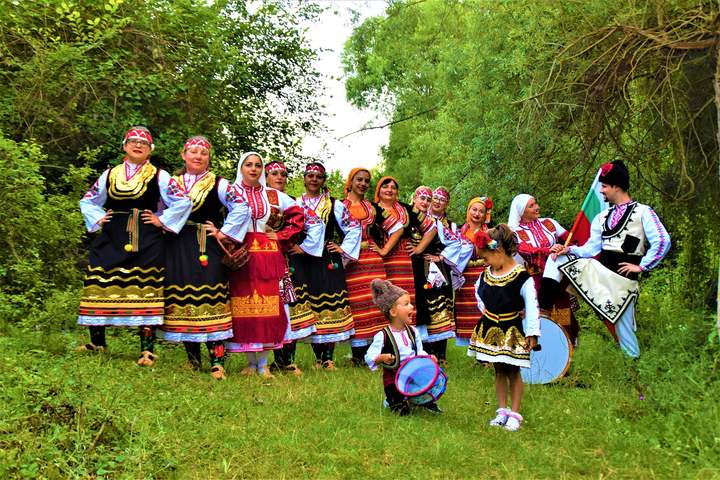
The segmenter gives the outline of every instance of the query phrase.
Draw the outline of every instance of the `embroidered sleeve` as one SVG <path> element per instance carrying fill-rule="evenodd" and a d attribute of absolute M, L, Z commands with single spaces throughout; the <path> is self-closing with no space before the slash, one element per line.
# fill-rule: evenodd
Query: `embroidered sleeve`
<path fill-rule="evenodd" d="M 524 300 L 525 306 L 525 315 L 523 320 L 525 333 L 526 336 L 540 336 L 541 332 L 540 331 L 539 310 L 537 296 L 533 278 L 528 278 L 523 285 L 521 289 L 521 294 Z"/>
<path fill-rule="evenodd" d="M 641 259 L 640 266 L 644 272 L 656 267 L 669 251 L 671 246 L 670 236 L 654 211 L 648 207 L 642 216 L 643 227 L 645 231 L 645 235 L 651 247 Z"/>
<path fill-rule="evenodd" d="M 101 227 L 99 221 L 105 216 L 106 212 L 103 206 L 107 198 L 107 181 L 109 170 L 106 170 L 94 183 L 90 189 L 83 197 L 80 201 L 80 207 L 84 222 L 88 232 L 97 232 Z"/>
<path fill-rule="evenodd" d="M 250 206 L 237 186 L 230 184 L 228 180 L 221 178 L 218 183 L 218 196 L 221 202 L 228 210 L 221 232 L 236 242 L 241 243 L 244 239 L 249 226 L 250 216 Z"/>
<path fill-rule="evenodd" d="M 381 332 L 376 333 L 371 344 L 366 353 L 365 357 L 365 361 L 369 368 L 374 371 L 378 369 L 378 365 L 374 361 L 381 352 L 384 345 L 384 335 L 383 331 L 379 331 Z"/>
<path fill-rule="evenodd" d="M 163 203 L 166 207 L 162 212 L 159 217 L 165 229 L 174 233 L 178 233 L 182 228 L 190 215 L 192 208 L 192 202 L 190 198 L 185 195 L 175 179 L 170 176 L 166 171 L 160 170 L 158 174 L 158 182 Z"/>
<path fill-rule="evenodd" d="M 362 229 L 359 221 L 354 218 L 344 204 L 339 201 L 334 201 L 334 213 L 337 223 L 345 236 L 340 247 L 344 251 L 343 260 L 353 261 L 357 261 L 359 257 L 362 237 Z"/>
<path fill-rule="evenodd" d="M 593 220 L 591 225 L 590 236 L 586 243 L 581 246 L 573 246 L 569 247 L 569 253 L 584 258 L 589 258 L 594 257 L 600 253 L 602 246 L 602 222 L 603 215 L 601 211 Z"/>
<path fill-rule="evenodd" d="M 462 234 L 456 234 L 451 240 L 448 236 L 442 242 L 445 246 L 440 255 L 445 263 L 448 264 L 455 273 L 461 275 L 474 255 L 474 244 L 468 240 L 463 238 Z M 438 223 L 438 233 L 441 239 L 446 235 L 446 229 Z"/>

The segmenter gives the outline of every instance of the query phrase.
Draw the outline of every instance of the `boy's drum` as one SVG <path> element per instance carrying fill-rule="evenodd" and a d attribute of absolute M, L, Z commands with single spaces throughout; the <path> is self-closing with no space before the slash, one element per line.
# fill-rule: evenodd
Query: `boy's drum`
<path fill-rule="evenodd" d="M 538 339 L 539 349 L 530 352 L 530 368 L 521 368 L 521 375 L 524 382 L 530 384 L 544 384 L 556 381 L 564 376 L 570 366 L 573 353 L 573 347 L 568 336 L 563 328 L 554 322 L 541 317 L 540 322 L 541 335 Z"/>
<path fill-rule="evenodd" d="M 444 394 L 447 383 L 447 375 L 430 356 L 423 355 L 407 358 L 399 367 L 395 377 L 395 385 L 399 392 L 407 397 L 410 402 L 418 405 L 438 400 Z"/>

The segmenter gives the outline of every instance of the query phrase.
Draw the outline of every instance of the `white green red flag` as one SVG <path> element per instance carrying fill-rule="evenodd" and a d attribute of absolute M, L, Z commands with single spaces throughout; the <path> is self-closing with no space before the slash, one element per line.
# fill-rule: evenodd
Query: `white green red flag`
<path fill-rule="evenodd" d="M 599 178 L 601 172 L 599 169 L 577 215 L 566 244 L 575 239 L 578 245 L 582 245 L 589 239 L 591 223 L 595 216 L 610 206 L 600 191 L 601 184 Z"/>

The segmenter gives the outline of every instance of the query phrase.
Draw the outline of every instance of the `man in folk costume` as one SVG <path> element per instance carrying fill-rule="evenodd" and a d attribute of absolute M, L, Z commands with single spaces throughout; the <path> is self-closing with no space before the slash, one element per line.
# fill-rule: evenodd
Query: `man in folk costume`
<path fill-rule="evenodd" d="M 669 251 L 671 245 L 670 236 L 654 211 L 648 206 L 632 200 L 629 194 L 629 173 L 623 161 L 618 160 L 602 165 L 599 180 L 602 184 L 601 192 L 612 206 L 598 214 L 592 222 L 590 238 L 583 246 L 553 246 L 543 275 L 539 300 L 540 308 L 550 309 L 559 290 L 559 281 L 563 273 L 573 286 L 607 325 L 623 352 L 631 358 L 639 358 L 640 350 L 635 332 L 636 328 L 634 309 L 638 293 L 638 275 L 656 267 Z"/>

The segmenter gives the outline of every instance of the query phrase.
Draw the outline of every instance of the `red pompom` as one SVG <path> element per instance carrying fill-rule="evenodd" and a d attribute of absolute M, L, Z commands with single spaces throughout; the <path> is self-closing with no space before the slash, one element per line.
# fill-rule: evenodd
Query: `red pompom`
<path fill-rule="evenodd" d="M 494 206 L 493 200 L 491 198 L 487 198 L 484 203 L 486 208 L 486 210 L 492 210 Z"/>

